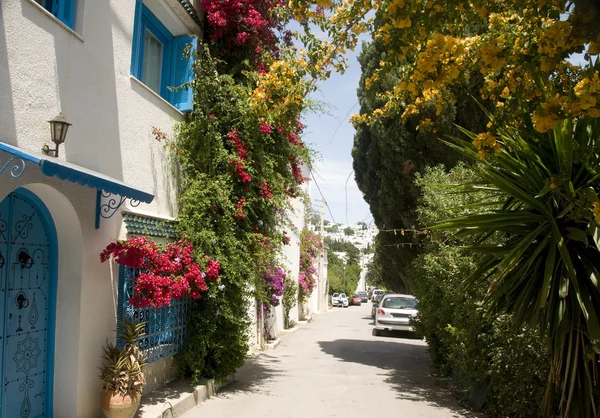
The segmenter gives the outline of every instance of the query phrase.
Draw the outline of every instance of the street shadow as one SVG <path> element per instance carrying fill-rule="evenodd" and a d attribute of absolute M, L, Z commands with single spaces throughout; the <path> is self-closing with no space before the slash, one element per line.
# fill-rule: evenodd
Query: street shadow
<path fill-rule="evenodd" d="M 420 402 L 425 402 L 437 408 L 446 408 L 452 411 L 452 417 L 482 417 L 484 416 L 469 410 L 462 406 L 443 386 L 433 375 L 434 371 L 431 361 L 427 353 L 427 346 L 418 341 L 412 340 L 384 341 L 340 339 L 340 340 L 318 342 L 322 351 L 343 361 L 371 366 L 382 370 L 386 381 L 397 393 L 398 399 Z"/>
<path fill-rule="evenodd" d="M 284 375 L 280 366 L 281 361 L 275 357 L 267 354 L 263 354 L 255 358 L 247 361 L 235 374 L 232 382 L 221 389 L 218 396 L 227 397 L 232 396 L 238 393 L 259 393 L 265 391 L 269 381 L 278 376 Z"/>
<path fill-rule="evenodd" d="M 190 393 L 194 392 L 194 398 L 198 404 L 198 399 L 195 390 L 196 385 L 187 380 L 176 380 L 150 393 L 142 396 L 142 404 L 136 413 L 135 418 L 141 418 L 146 410 L 156 405 L 163 405 L 164 409 L 168 410 L 174 406 L 170 403 L 174 399 L 176 399 L 186 393 Z"/>
<path fill-rule="evenodd" d="M 380 336 L 383 337 L 403 339 L 414 340 L 422 340 L 421 336 L 413 332 L 407 331 L 394 330 L 392 331 L 387 330 L 383 330 L 381 331 L 380 332 Z M 375 326 L 375 323 L 371 321 L 371 325 Z"/>

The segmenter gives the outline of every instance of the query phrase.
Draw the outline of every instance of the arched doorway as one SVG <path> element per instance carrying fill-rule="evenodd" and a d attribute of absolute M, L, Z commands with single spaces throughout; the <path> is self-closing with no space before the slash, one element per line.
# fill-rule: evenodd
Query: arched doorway
<path fill-rule="evenodd" d="M 56 234 L 54 224 L 46 207 L 36 195 L 26 189 L 17 189 L 0 202 L 0 324 L 2 331 L 0 338 L 0 361 L 4 389 L 0 393 L 0 417 L 52 417 L 52 402 L 57 256 Z"/>

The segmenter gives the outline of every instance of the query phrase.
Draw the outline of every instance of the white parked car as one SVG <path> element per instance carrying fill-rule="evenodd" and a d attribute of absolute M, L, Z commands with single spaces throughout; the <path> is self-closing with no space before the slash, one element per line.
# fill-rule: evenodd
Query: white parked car
<path fill-rule="evenodd" d="M 340 302 L 339 301 L 339 293 L 333 293 L 331 297 L 331 303 L 333 307 L 338 306 Z"/>
<path fill-rule="evenodd" d="M 343 293 L 342 292 L 339 296 L 339 306 L 346 308 L 349 306 L 349 302 L 347 296 Z"/>
<path fill-rule="evenodd" d="M 410 322 L 410 320 L 418 315 L 418 301 L 413 295 L 395 294 L 387 294 L 382 299 L 376 311 L 375 320 L 375 328 L 372 333 L 377 337 L 384 330 L 398 330 L 414 332 L 414 328 Z"/>

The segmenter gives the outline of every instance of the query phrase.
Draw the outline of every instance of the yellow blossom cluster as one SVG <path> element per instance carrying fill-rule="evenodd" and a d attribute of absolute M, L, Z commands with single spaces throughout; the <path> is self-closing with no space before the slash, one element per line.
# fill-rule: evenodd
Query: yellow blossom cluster
<path fill-rule="evenodd" d="M 571 103 L 570 114 L 579 115 L 585 113 L 589 116 L 595 118 L 600 118 L 600 81 L 598 73 L 597 71 L 590 77 L 585 77 L 576 85 L 574 89 L 576 100 Z"/>
<path fill-rule="evenodd" d="M 273 115 L 274 118 L 278 115 L 299 110 L 305 106 L 306 102 L 306 97 L 310 88 L 310 84 L 304 76 L 306 73 L 303 69 L 307 64 L 305 58 L 296 58 L 274 61 L 265 73 L 259 74 L 256 86 L 251 93 L 250 100 L 251 105 L 260 113 Z"/>
<path fill-rule="evenodd" d="M 496 37 L 485 42 L 480 46 L 479 55 L 483 62 L 483 64 L 480 71 L 485 74 L 492 71 L 497 71 L 503 68 L 506 64 L 506 58 L 503 56 L 505 47 L 504 42 L 504 37 Z"/>
<path fill-rule="evenodd" d="M 593 202 L 593 208 L 592 206 L 594 217 L 596 222 L 600 222 L 600 203 L 596 202 Z"/>
<path fill-rule="evenodd" d="M 539 0 L 531 3 L 514 0 L 453 0 L 451 5 L 441 0 L 408 1 L 404 0 L 345 0 L 332 8 L 328 26 L 320 27 L 324 32 L 330 34 L 332 44 L 340 44 L 350 50 L 358 40 L 353 34 L 364 31 L 365 27 L 354 29 L 359 23 L 364 23 L 370 10 L 378 10 L 376 24 L 370 25 L 372 38 L 383 41 L 387 50 L 381 66 L 364 84 L 369 89 L 388 71 L 398 71 L 399 62 L 402 67 L 398 84 L 383 94 L 386 102 L 381 113 L 353 118 L 354 123 L 370 121 L 374 117 L 391 116 L 396 112 L 406 118 L 422 112 L 425 106 L 436 105 L 436 112 L 453 103 L 453 88 L 476 78 L 477 72 L 485 75 L 480 97 L 494 102 L 496 124 L 518 124 L 522 122 L 524 112 L 531 114 L 537 130 L 544 133 L 565 117 L 572 115 L 600 116 L 597 75 L 588 63 L 572 64 L 567 60 L 575 53 L 580 53 L 587 48 L 590 55 L 600 54 L 600 38 L 593 28 L 600 16 L 571 5 L 565 0 Z M 580 86 L 578 91 L 573 90 L 575 85 Z"/>
<path fill-rule="evenodd" d="M 469 41 L 463 39 L 437 33 L 431 39 L 427 40 L 424 51 L 418 53 L 418 57 L 416 63 L 416 70 L 412 78 L 415 81 L 430 81 L 434 85 L 438 85 L 444 83 L 450 83 L 458 77 L 465 64 L 465 45 Z"/>
<path fill-rule="evenodd" d="M 534 112 L 532 117 L 536 130 L 542 133 L 554 128 L 557 122 L 561 119 L 562 113 L 562 109 L 568 99 L 568 98 L 557 93 L 557 94 L 541 104 L 541 107 Z"/>
<path fill-rule="evenodd" d="M 487 156 L 488 152 L 501 152 L 501 145 L 496 138 L 490 132 L 486 132 L 477 135 L 472 142 L 475 147 L 478 151 L 478 154 L 481 159 L 483 159 Z"/>

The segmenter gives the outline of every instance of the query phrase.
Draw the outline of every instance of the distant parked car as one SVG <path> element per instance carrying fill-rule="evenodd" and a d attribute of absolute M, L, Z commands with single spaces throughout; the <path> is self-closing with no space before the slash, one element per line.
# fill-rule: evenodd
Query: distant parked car
<path fill-rule="evenodd" d="M 358 293 L 357 291 L 357 295 L 361 298 L 361 302 L 364 303 L 368 302 L 368 295 L 367 293 L 363 291 L 359 291 Z"/>
<path fill-rule="evenodd" d="M 339 305 L 339 293 L 333 293 L 331 297 L 331 303 L 334 307 Z"/>
<path fill-rule="evenodd" d="M 385 291 L 384 291 L 380 289 L 374 289 L 372 294 L 371 297 L 372 302 L 378 295 L 385 294 Z"/>
<path fill-rule="evenodd" d="M 356 294 L 352 296 L 349 301 L 349 305 L 360 306 L 361 306 L 362 301 L 361 297 Z"/>
<path fill-rule="evenodd" d="M 377 309 L 380 303 L 382 298 L 387 294 L 384 293 L 380 293 L 372 299 L 372 308 L 371 315 L 374 320 L 375 318 Z"/>
<path fill-rule="evenodd" d="M 387 294 L 382 299 L 376 311 L 374 335 L 377 336 L 384 330 L 398 330 L 414 332 L 414 328 L 410 321 L 418 315 L 418 301 L 413 295 L 395 294 Z"/>
<path fill-rule="evenodd" d="M 339 296 L 339 302 L 338 306 L 342 306 L 342 307 L 346 308 L 349 306 L 349 302 L 347 296 L 343 293 L 342 292 Z"/>

